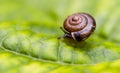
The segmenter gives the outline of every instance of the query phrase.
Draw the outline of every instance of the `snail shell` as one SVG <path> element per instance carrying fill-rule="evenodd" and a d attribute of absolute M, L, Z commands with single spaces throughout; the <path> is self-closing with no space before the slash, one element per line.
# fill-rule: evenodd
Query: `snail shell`
<path fill-rule="evenodd" d="M 79 41 L 85 40 L 87 38 L 92 34 L 96 27 L 96 23 L 94 18 L 90 15 L 86 13 L 76 13 L 74 14 L 73 14 L 67 17 L 64 22 L 63 27 L 65 27 L 61 29 L 65 32 L 65 33 L 64 37 L 68 37 L 73 39 Z"/>

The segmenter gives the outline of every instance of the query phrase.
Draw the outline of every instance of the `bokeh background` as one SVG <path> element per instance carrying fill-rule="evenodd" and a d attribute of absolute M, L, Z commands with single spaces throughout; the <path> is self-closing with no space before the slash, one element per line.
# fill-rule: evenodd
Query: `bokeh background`
<path fill-rule="evenodd" d="M 59 26 L 62 26 L 64 19 L 69 15 L 78 12 L 85 12 L 90 14 L 95 17 L 97 24 L 97 28 L 96 33 L 100 34 L 102 37 L 107 38 L 112 32 L 113 29 L 116 33 L 120 29 L 113 26 L 120 26 L 119 20 L 120 18 L 120 1 L 118 0 L 84 0 L 49 0 L 51 1 L 45 0 L 0 0 L 0 22 L 10 22 L 8 21 L 12 22 L 12 21 L 17 23 L 18 24 L 22 22 L 34 22 L 40 24 L 54 26 L 52 25 L 56 25 L 57 29 L 58 29 Z M 120 38 L 116 36 L 116 38 L 115 38 L 111 36 L 111 39 L 116 40 L 116 42 Z"/>

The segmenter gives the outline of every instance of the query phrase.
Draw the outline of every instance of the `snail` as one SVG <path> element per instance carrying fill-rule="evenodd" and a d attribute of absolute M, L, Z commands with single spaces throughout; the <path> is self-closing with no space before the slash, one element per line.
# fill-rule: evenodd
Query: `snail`
<path fill-rule="evenodd" d="M 70 38 L 77 41 L 82 41 L 87 39 L 94 31 L 96 27 L 96 23 L 94 18 L 89 14 L 85 13 L 76 13 L 74 14 L 73 14 L 67 17 L 64 22 L 63 27 L 60 27 L 60 29 L 64 32 L 64 36 L 60 37 L 61 38 Z"/>

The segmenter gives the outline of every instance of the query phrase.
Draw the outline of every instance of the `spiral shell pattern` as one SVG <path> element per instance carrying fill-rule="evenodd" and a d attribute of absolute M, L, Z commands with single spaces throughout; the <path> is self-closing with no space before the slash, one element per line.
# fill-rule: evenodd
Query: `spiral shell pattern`
<path fill-rule="evenodd" d="M 65 30 L 69 32 L 74 32 L 83 30 L 86 26 L 87 28 L 89 24 L 91 24 L 94 26 L 96 25 L 94 18 L 90 15 L 86 13 L 76 13 L 74 14 L 73 14 L 67 17 L 66 20 L 65 20 L 63 25 Z M 89 23 L 89 22 L 90 22 L 91 23 Z"/>

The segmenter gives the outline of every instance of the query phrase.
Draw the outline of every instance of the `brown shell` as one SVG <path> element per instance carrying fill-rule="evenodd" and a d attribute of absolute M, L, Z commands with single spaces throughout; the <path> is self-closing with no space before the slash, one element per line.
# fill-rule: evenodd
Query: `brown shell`
<path fill-rule="evenodd" d="M 77 13 L 73 14 L 67 17 L 66 20 L 65 20 L 63 25 L 65 30 L 69 32 L 73 32 L 83 30 L 87 25 L 92 24 L 93 26 L 97 26 L 96 25 L 94 18 L 90 15 L 86 13 Z M 90 20 L 90 21 L 89 22 L 89 20 Z"/>
<path fill-rule="evenodd" d="M 72 38 L 75 40 L 79 41 L 84 40 L 90 36 L 93 31 L 94 31 L 96 27 L 96 23 L 94 18 L 90 15 L 86 13 L 78 13 L 74 14 L 70 16 L 68 16 L 64 22 L 63 27 L 64 25 L 64 29 L 68 32 L 71 33 Z"/>

